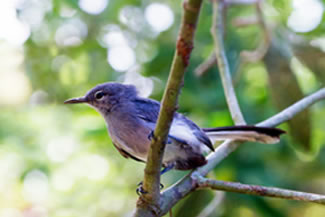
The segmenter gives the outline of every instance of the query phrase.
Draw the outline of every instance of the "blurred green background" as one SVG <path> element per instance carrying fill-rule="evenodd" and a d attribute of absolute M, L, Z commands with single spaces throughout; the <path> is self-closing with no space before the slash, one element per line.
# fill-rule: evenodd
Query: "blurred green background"
<path fill-rule="evenodd" d="M 141 95 L 160 100 L 167 78 L 173 55 L 182 10 L 181 1 L 112 0 L 2 0 L 0 6 L 0 217 L 100 217 L 131 216 L 137 197 L 135 191 L 138 182 L 142 180 L 144 164 L 124 159 L 112 145 L 103 120 L 92 108 L 83 105 L 67 106 L 61 103 L 68 98 L 82 95 L 96 84 L 111 81 L 136 84 Z M 255 6 L 232 6 L 228 9 L 226 27 L 226 44 L 228 57 L 236 84 L 235 88 L 246 120 L 251 124 L 264 120 L 306 95 L 324 86 L 325 76 L 325 41 L 324 0 L 268 0 L 263 3 L 263 12 L 273 41 L 264 59 L 254 63 L 241 64 L 239 58 L 241 50 L 252 50 L 263 41 L 263 32 L 258 25 L 239 27 L 232 24 L 235 19 L 255 18 Z M 245 183 L 273 186 L 325 194 L 325 152 L 322 148 L 325 143 L 325 102 L 320 102 L 291 121 L 280 126 L 289 132 L 279 144 L 267 146 L 255 143 L 246 143 L 211 172 L 209 176 L 224 180 L 239 181 Z M 180 110 L 201 126 L 208 127 L 232 125 L 218 74 L 217 67 L 213 67 L 200 77 L 195 76 L 194 69 L 212 53 L 213 45 L 209 31 L 211 23 L 211 4 L 206 0 L 203 5 L 190 64 L 185 77 L 185 84 L 179 100 Z M 200 216 L 221 217 L 324 217 L 325 207 L 309 203 L 272 199 L 229 193 L 218 193 L 211 214 Z M 215 192 L 206 190 L 196 192 L 179 203 L 174 210 L 174 216 L 195 217 L 215 198 Z M 173 171 L 163 176 L 162 183 L 168 186 L 180 179 L 186 172 Z"/>

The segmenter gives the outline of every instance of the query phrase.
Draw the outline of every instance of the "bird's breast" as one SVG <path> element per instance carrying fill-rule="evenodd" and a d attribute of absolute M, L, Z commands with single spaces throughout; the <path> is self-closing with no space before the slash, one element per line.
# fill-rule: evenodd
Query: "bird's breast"
<path fill-rule="evenodd" d="M 111 119 L 107 122 L 107 126 L 109 134 L 111 138 L 115 145 L 129 153 L 134 156 L 140 159 L 145 161 L 147 157 L 148 149 L 149 151 L 150 141 L 148 135 L 150 134 L 151 130 L 137 121 L 132 119 L 132 117 L 122 117 L 117 120 Z"/>

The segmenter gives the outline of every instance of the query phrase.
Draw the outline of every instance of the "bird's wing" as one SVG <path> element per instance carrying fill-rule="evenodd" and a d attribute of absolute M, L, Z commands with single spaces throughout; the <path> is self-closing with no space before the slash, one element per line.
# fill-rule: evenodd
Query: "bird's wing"
<path fill-rule="evenodd" d="M 208 136 L 194 123 L 183 115 L 176 112 L 171 128 L 169 132 L 169 138 L 174 139 L 181 143 L 189 144 L 193 143 L 193 139 L 198 139 L 197 140 L 205 145 L 212 150 L 214 149 L 210 140 Z M 152 130 L 154 130 L 157 121 L 160 108 L 160 103 L 154 100 L 150 99 L 141 98 L 137 98 L 135 102 L 136 109 L 136 113 L 137 117 L 145 121 Z"/>
<path fill-rule="evenodd" d="M 169 134 L 169 139 L 173 139 L 183 144 L 192 144 L 196 139 L 201 143 L 205 144 L 206 146 L 212 150 L 214 150 L 213 146 L 210 140 L 206 134 L 193 122 L 181 114 L 175 112 L 174 118 Z M 135 100 L 136 112 L 137 117 L 145 121 L 152 130 L 154 130 L 158 116 L 160 108 L 160 102 L 150 99 L 142 98 L 138 98 Z"/>
<path fill-rule="evenodd" d="M 141 98 L 137 98 L 134 103 L 135 103 L 136 113 L 135 115 L 139 118 L 147 122 L 151 123 L 155 125 L 157 120 L 160 108 L 160 103 L 157 101 L 151 99 Z"/>
<path fill-rule="evenodd" d="M 213 151 L 214 151 L 214 148 L 208 136 L 202 131 L 200 127 L 197 126 L 194 122 L 187 118 L 183 115 L 178 113 L 175 113 L 175 115 L 173 123 L 171 127 L 170 134 L 175 137 L 177 138 L 177 137 L 184 140 L 188 143 L 194 142 L 192 141 L 198 140 L 198 142 L 202 143 L 207 146 L 207 147 Z"/>
<path fill-rule="evenodd" d="M 159 113 L 160 107 L 160 103 L 157 101 L 151 99 L 143 98 L 137 98 L 135 101 L 136 114 L 135 114 L 139 119 L 143 120 L 147 127 L 151 129 L 153 131 L 155 128 Z M 170 139 L 173 139 L 178 140 L 175 138 L 173 138 L 169 136 L 167 143 L 170 143 Z M 148 134 L 148 138 L 150 137 Z"/>

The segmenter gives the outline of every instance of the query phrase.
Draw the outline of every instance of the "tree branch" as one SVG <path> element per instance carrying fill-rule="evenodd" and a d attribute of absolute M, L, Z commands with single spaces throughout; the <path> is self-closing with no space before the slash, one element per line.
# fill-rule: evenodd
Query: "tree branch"
<path fill-rule="evenodd" d="M 219 18 L 223 20 L 218 22 L 224 22 L 225 18 L 224 14 L 226 11 L 225 6 L 240 4 L 241 5 L 255 5 L 256 9 L 256 16 L 245 17 L 241 17 L 235 18 L 232 22 L 235 27 L 243 27 L 251 25 L 259 25 L 263 32 L 263 40 L 255 50 L 243 50 L 240 54 L 241 59 L 239 65 L 241 65 L 246 62 L 256 62 L 260 60 L 264 57 L 270 46 L 271 40 L 271 35 L 269 30 L 266 24 L 262 11 L 262 0 L 221 0 L 221 4 L 225 5 L 222 11 L 224 17 Z M 218 62 L 215 56 L 215 51 L 213 51 L 206 60 L 202 63 L 194 70 L 196 76 L 201 76 L 215 64 Z M 216 34 L 216 28 L 213 27 L 212 34 Z M 220 25 L 219 27 L 224 27 Z M 215 26 L 215 24 L 212 25 Z"/>
<path fill-rule="evenodd" d="M 148 154 L 144 177 L 143 188 L 147 193 L 142 195 L 137 202 L 137 209 L 134 216 L 158 216 L 160 212 L 160 172 L 165 145 L 165 143 L 176 108 L 178 96 L 182 85 L 183 85 L 183 76 L 188 65 L 191 52 L 193 48 L 193 41 L 202 1 L 203 0 L 185 0 L 183 5 L 184 7 L 184 11 L 176 48 L 166 88 L 163 97 L 155 131 Z"/>
<path fill-rule="evenodd" d="M 292 118 L 298 113 L 302 111 L 318 101 L 325 99 L 325 88 L 322 88 L 316 92 L 306 97 L 290 106 L 279 113 L 268 119 L 256 125 L 263 127 L 263 126 L 272 127 L 291 119 Z"/>
<path fill-rule="evenodd" d="M 213 38 L 215 47 L 215 52 L 220 74 L 228 106 L 233 119 L 236 124 L 245 124 L 245 121 L 240 109 L 235 93 L 233 86 L 232 81 L 229 65 L 225 52 L 223 34 L 224 36 L 223 16 L 223 12 L 225 5 L 224 0 L 212 0 L 213 8 L 213 14 L 212 21 L 211 34 Z"/>
<path fill-rule="evenodd" d="M 198 66 L 196 68 L 194 71 L 196 76 L 201 76 L 214 65 L 217 64 L 216 56 L 214 50 L 205 61 Z"/>
<path fill-rule="evenodd" d="M 203 167 L 198 168 L 178 182 L 164 191 L 162 195 L 162 199 L 161 204 L 162 213 L 164 214 L 181 199 L 197 188 L 197 183 L 196 181 L 198 176 L 204 176 L 214 168 L 224 159 L 231 153 L 236 150 L 241 143 L 228 140 L 221 144 L 214 152 L 209 154 L 207 158 L 209 162 Z M 273 127 L 286 121 L 305 109 L 315 103 L 325 98 L 325 87 L 313 94 L 302 99 L 278 114 L 256 125 L 258 126 Z"/>
<path fill-rule="evenodd" d="M 317 194 L 312 193 L 308 193 L 278 188 L 253 185 L 242 184 L 237 182 L 228 182 L 210 179 L 205 178 L 201 176 L 202 177 L 197 177 L 197 183 L 200 188 L 210 188 L 214 190 L 220 190 L 229 192 L 233 192 L 246 194 L 253 195 L 271 197 L 280 198 L 292 200 L 305 201 L 317 203 L 325 205 L 325 196 Z"/>

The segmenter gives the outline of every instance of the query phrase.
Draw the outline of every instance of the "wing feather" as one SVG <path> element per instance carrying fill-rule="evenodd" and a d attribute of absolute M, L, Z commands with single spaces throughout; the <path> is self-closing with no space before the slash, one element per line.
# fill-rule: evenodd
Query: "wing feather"
<path fill-rule="evenodd" d="M 181 114 L 176 112 L 174 116 L 174 120 L 171 127 L 171 131 L 168 139 L 174 139 L 183 144 L 191 144 L 193 143 L 192 139 L 197 139 L 201 143 L 205 144 L 208 148 L 214 151 L 213 145 L 207 135 L 193 122 Z M 137 98 L 135 101 L 136 109 L 136 113 L 137 117 L 145 121 L 149 125 L 151 126 L 152 130 L 154 130 L 157 121 L 160 108 L 160 102 L 151 99 L 141 98 Z"/>

